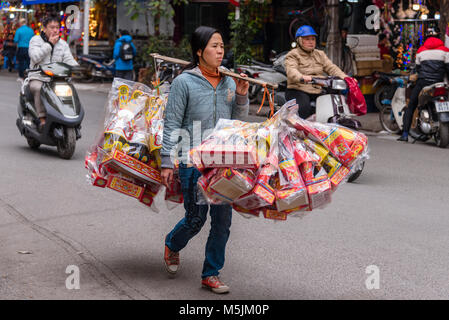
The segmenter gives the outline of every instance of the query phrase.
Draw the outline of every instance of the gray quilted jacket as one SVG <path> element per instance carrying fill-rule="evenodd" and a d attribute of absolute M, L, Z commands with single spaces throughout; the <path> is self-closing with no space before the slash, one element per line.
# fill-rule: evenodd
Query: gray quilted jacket
<path fill-rule="evenodd" d="M 30 65 L 30 69 L 36 69 L 39 65 L 43 65 L 55 62 L 63 62 L 73 66 L 79 65 L 72 55 L 70 49 L 68 45 L 65 41 L 61 39 L 52 47 L 50 43 L 44 41 L 40 35 L 36 35 L 31 39 L 29 47 Z M 30 72 L 28 76 L 30 80 L 34 79 L 36 80 L 47 81 L 50 79 L 41 75 L 40 72 Z"/>
<path fill-rule="evenodd" d="M 194 146 L 198 145 L 205 136 L 213 129 L 220 118 L 227 119 L 240 119 L 248 115 L 249 104 L 248 95 L 242 96 L 235 93 L 236 85 L 232 77 L 224 76 L 219 83 L 216 90 L 202 74 L 198 67 L 193 69 L 185 71 L 175 79 L 171 85 L 164 116 L 163 142 L 161 151 L 162 163 L 162 168 L 173 168 L 173 163 L 170 155 L 173 154 L 180 137 L 186 140 L 190 137 L 189 149 Z M 179 133 L 179 129 L 184 129 L 184 135 Z M 189 137 L 184 137 L 187 132 Z M 183 154 L 187 150 L 182 150 Z"/>

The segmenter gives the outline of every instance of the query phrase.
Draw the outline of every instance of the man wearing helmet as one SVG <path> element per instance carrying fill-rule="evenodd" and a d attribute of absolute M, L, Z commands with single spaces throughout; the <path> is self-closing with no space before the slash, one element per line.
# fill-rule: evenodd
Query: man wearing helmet
<path fill-rule="evenodd" d="M 298 46 L 290 51 L 285 58 L 285 66 L 287 74 L 287 83 L 286 100 L 296 99 L 299 106 L 298 112 L 300 117 L 305 119 L 315 113 L 314 109 L 309 103 L 315 100 L 321 92 L 321 88 L 310 84 L 312 77 L 317 77 L 321 76 L 325 73 L 331 76 L 335 76 L 343 79 L 348 76 L 329 59 L 323 51 L 316 49 L 316 40 L 317 34 L 311 26 L 305 25 L 296 30 L 296 39 Z"/>

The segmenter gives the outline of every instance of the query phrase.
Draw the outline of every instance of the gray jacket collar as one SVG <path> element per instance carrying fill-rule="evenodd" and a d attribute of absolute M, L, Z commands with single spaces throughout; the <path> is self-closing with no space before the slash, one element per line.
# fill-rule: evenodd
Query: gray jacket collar
<path fill-rule="evenodd" d="M 209 82 L 205 76 L 202 73 L 199 67 L 197 66 L 192 69 L 186 70 L 182 72 L 188 73 L 199 77 L 200 77 L 206 81 Z M 220 65 L 219 70 L 221 69 L 227 71 L 229 71 L 230 70 L 225 67 L 221 66 Z M 223 76 L 222 79 L 223 81 L 223 78 L 226 76 Z M 220 82 L 221 84 L 221 81 Z"/>

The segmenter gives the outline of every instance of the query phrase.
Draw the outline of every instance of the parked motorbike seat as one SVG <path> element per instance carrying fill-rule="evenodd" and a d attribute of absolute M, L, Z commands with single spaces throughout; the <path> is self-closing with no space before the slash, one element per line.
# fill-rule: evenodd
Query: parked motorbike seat
<path fill-rule="evenodd" d="M 434 89 L 435 85 L 435 83 L 431 85 L 427 86 L 422 89 L 419 95 L 418 100 L 419 101 L 418 105 L 422 105 L 426 104 L 428 100 L 432 98 L 433 87 Z"/>
<path fill-rule="evenodd" d="M 108 59 L 109 58 L 105 55 L 103 54 L 97 55 L 90 54 L 86 55 L 81 55 L 78 57 L 83 57 L 94 60 L 99 61 L 100 61 Z"/>
<path fill-rule="evenodd" d="M 252 60 L 252 62 L 255 66 L 256 65 L 267 68 L 271 68 L 274 66 L 267 64 L 266 64 L 262 62 L 254 60 Z"/>

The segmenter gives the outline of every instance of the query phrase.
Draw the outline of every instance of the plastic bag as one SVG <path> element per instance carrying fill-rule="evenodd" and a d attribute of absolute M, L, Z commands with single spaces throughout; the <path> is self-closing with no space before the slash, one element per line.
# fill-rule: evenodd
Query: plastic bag
<path fill-rule="evenodd" d="M 265 219 L 285 221 L 288 217 L 303 217 L 312 210 L 323 207 L 331 203 L 332 195 L 340 184 L 345 182 L 352 170 L 368 158 L 368 142 L 365 135 L 334 124 L 324 124 L 302 120 L 297 114 L 297 105 L 289 101 L 272 118 L 262 123 L 248 123 L 232 120 L 220 120 L 214 130 L 201 145 L 191 150 L 191 158 L 193 163 L 203 174 L 198 181 L 198 188 L 203 196 L 203 201 L 212 204 L 232 204 L 234 210 L 245 217 L 259 217 L 261 212 Z M 236 150 L 245 150 L 246 153 L 242 163 L 237 161 Z M 252 163 L 249 159 L 255 159 Z"/>
<path fill-rule="evenodd" d="M 85 160 L 85 166 L 88 171 L 89 182 L 93 185 L 114 190 L 134 198 L 156 211 L 154 199 L 161 189 L 160 164 L 160 151 L 163 128 L 163 114 L 168 95 L 157 95 L 156 92 L 143 84 L 115 78 L 110 91 L 105 108 L 105 119 L 95 142 L 88 150 Z M 175 200 L 179 201 L 179 193 L 176 188 L 168 193 L 167 200 Z"/>

